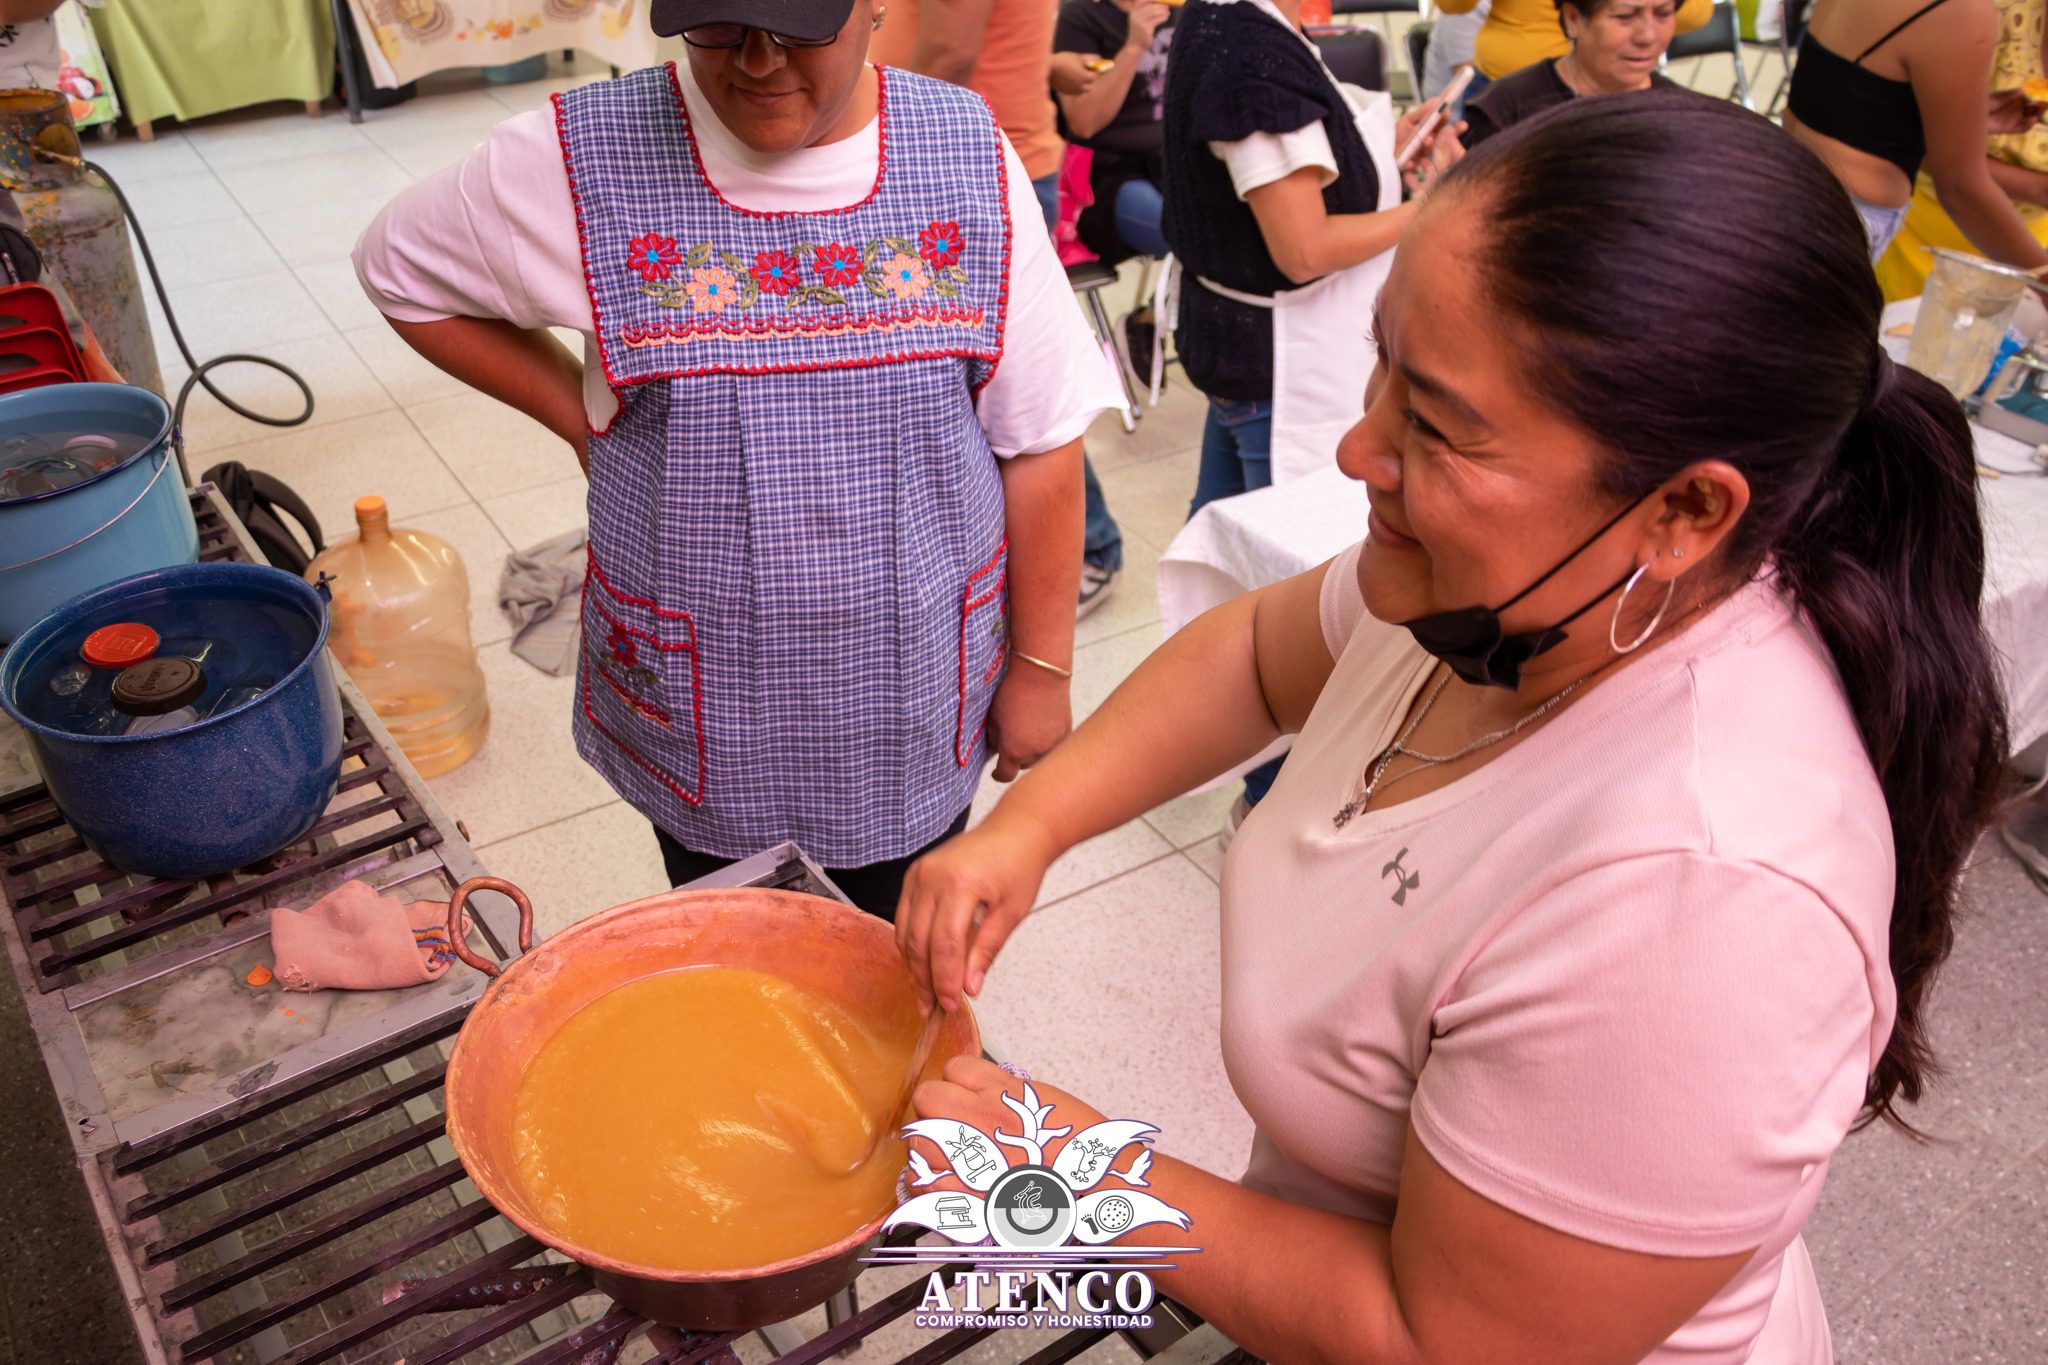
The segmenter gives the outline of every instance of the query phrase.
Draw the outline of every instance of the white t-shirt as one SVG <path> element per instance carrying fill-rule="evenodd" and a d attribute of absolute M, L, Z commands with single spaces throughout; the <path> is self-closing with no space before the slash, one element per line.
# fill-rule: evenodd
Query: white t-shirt
<path fill-rule="evenodd" d="M 590 424 L 602 431 L 618 408 L 598 360 L 573 203 L 552 107 L 508 118 L 467 158 L 417 183 L 388 204 L 357 244 L 353 260 L 365 292 L 384 314 L 402 321 L 424 322 L 457 316 L 504 318 L 522 327 L 566 327 L 584 333 L 584 397 Z M 1097 414 L 1122 403 L 1121 388 L 1067 283 L 1028 177 L 1004 138 L 1013 244 L 1003 360 L 977 400 L 977 412 L 996 455 L 1049 451 L 1079 437 Z M 776 156 L 758 155 L 733 136 L 713 114 L 683 62 L 677 73 L 706 174 L 730 202 L 752 210 L 818 211 L 860 201 L 874 184 L 880 152 L 879 121 L 837 142 Z"/>
<path fill-rule="evenodd" d="M 1753 583 L 1559 712 L 1515 747 L 1442 788 L 1333 826 L 1333 814 L 1360 791 L 1366 765 L 1390 741 L 1434 664 L 1404 631 L 1364 612 L 1353 550 L 1332 564 L 1323 595 L 1325 634 L 1339 662 L 1269 796 L 1254 809 L 1229 848 L 1222 885 L 1222 1045 L 1233 1087 L 1259 1126 L 1245 1183 L 1285 1198 L 1382 1223 L 1392 1221 L 1407 1126 L 1451 1175 L 1486 1198 L 1564 1233 L 1639 1252 L 1701 1258 L 1758 1248 L 1752 1262 L 1649 1359 L 1695 1365 L 1815 1365 L 1828 1359 L 1827 1326 L 1799 1235 L 1890 1032 L 1896 1001 L 1887 958 L 1894 869 L 1888 810 L 1826 653 L 1772 585 Z"/>

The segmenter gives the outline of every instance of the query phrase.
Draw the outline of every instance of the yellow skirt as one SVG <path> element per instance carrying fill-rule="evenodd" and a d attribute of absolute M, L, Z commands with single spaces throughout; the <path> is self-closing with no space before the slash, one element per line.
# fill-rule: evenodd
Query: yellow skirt
<path fill-rule="evenodd" d="M 1939 247 L 1981 255 L 1940 205 L 1929 176 L 1919 175 L 1904 223 L 1875 268 L 1886 303 L 1921 295 L 1932 264 L 1930 249 Z M 2035 238 L 2048 247 L 2048 211 L 2025 202 L 2014 205 Z"/>

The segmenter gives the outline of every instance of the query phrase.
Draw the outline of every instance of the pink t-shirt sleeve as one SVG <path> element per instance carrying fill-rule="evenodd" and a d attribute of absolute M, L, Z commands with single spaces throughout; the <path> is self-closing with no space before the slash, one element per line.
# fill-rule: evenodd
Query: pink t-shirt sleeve
<path fill-rule="evenodd" d="M 453 316 L 501 318 L 525 328 L 566 327 L 587 332 L 593 327 L 572 200 L 551 107 L 508 118 L 466 157 L 415 184 L 386 205 L 359 242 L 353 256 L 360 284 L 380 311 L 402 322 L 430 322 Z"/>
<path fill-rule="evenodd" d="M 1326 645 L 1333 658 L 1341 657 L 1366 614 L 1364 599 L 1358 576 L 1358 567 L 1364 544 L 1361 540 L 1336 556 L 1327 566 L 1319 598 L 1319 614 Z"/>
<path fill-rule="evenodd" d="M 1510 919 L 1466 964 L 1433 1011 L 1430 1050 L 1417 1082 L 1410 1119 L 1427 1150 L 1453 1177 L 1485 1197 L 1544 1225 L 1603 1244 L 1654 1254 L 1709 1257 L 1754 1249 L 1796 1207 L 1809 1207 L 1826 1160 L 1862 1103 L 1874 1010 L 1863 954 L 1833 909 L 1811 888 L 1768 867 L 1675 851 L 1604 866 L 1552 888 Z"/>

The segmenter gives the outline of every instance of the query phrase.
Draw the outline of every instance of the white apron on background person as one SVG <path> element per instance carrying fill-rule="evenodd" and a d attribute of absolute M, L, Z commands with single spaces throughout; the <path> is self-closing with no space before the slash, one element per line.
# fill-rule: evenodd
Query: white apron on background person
<path fill-rule="evenodd" d="M 1273 399 L 1271 473 L 1273 483 L 1282 483 L 1330 465 L 1339 439 L 1363 416 L 1365 388 L 1373 365 L 1372 310 L 1395 257 L 1391 248 L 1378 256 L 1269 298 L 1224 287 L 1203 277 L 1201 286 L 1219 295 L 1273 312 Z M 1402 184 L 1395 162 L 1395 117 L 1389 93 L 1336 83 L 1353 111 L 1354 122 L 1371 157 L 1379 184 L 1378 212 L 1399 206 Z"/>

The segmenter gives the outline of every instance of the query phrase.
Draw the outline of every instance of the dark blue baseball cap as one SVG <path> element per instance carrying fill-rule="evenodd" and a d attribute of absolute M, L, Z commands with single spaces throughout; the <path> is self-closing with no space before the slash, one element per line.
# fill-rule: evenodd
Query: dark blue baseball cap
<path fill-rule="evenodd" d="M 731 23 L 821 43 L 840 32 L 852 12 L 854 0 L 651 0 L 650 23 L 655 34 L 670 37 L 706 25 Z"/>

